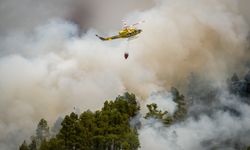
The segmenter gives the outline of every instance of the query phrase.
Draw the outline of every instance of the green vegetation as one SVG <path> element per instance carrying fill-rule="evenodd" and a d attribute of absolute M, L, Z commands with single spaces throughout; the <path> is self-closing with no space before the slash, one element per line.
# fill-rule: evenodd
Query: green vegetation
<path fill-rule="evenodd" d="M 140 144 L 138 138 L 138 134 L 136 129 L 130 127 L 129 122 L 130 118 L 134 117 L 138 112 L 140 108 L 137 104 L 135 95 L 133 94 L 126 93 L 122 96 L 118 96 L 115 101 L 105 101 L 104 105 L 102 109 L 95 112 L 91 112 L 90 110 L 84 112 L 78 116 L 78 115 L 72 112 L 70 115 L 65 116 L 61 124 L 61 128 L 58 134 L 52 137 L 50 136 L 49 129 L 48 125 L 46 120 L 42 119 L 38 124 L 36 132 L 36 136 L 32 138 L 31 144 L 27 145 L 25 140 L 19 149 L 22 150 L 122 150 L 135 150 L 139 148 Z"/>
<path fill-rule="evenodd" d="M 185 119 L 187 112 L 187 106 L 183 95 L 179 93 L 179 92 L 176 88 L 172 87 L 171 90 L 171 92 L 173 96 L 173 101 L 177 103 L 177 109 L 174 113 L 173 116 L 173 120 L 176 121 L 183 121 L 181 120 Z"/>
<path fill-rule="evenodd" d="M 29 150 L 29 148 L 25 140 L 19 148 L 19 150 Z"/>
<path fill-rule="evenodd" d="M 177 89 L 173 87 L 171 88 L 171 92 L 173 96 L 173 101 L 177 103 L 177 109 L 172 116 L 169 114 L 167 110 L 164 110 L 164 113 L 162 110 L 158 110 L 157 107 L 158 107 L 157 104 L 154 103 L 147 105 L 147 107 L 149 111 L 144 118 L 148 119 L 149 118 L 154 118 L 160 120 L 166 125 L 170 125 L 175 122 L 179 121 L 183 121 L 181 120 L 185 119 L 187 112 L 187 108 L 185 100 L 183 95 L 181 95 Z"/>
<path fill-rule="evenodd" d="M 113 101 L 105 101 L 104 105 L 101 109 L 94 112 L 88 110 L 79 115 L 73 112 L 62 119 L 60 129 L 58 129 L 58 120 L 56 123 L 56 128 L 52 128 L 51 132 L 46 120 L 42 118 L 38 123 L 35 136 L 32 136 L 30 144 L 27 144 L 25 140 L 19 148 L 19 150 L 137 150 L 140 146 L 138 137 L 137 128 L 130 126 L 130 120 L 139 113 L 140 108 L 136 101 L 136 98 L 134 94 L 125 93 L 123 96 L 119 96 Z M 177 103 L 177 109 L 173 115 L 169 115 L 167 111 L 162 112 L 162 111 L 157 109 L 157 104 L 154 103 L 147 106 L 149 111 L 144 118 L 155 118 L 162 121 L 165 125 L 170 125 L 177 121 L 184 119 L 187 111 L 186 108 L 186 104 L 184 100 L 184 96 L 179 94 L 179 91 L 175 88 L 171 89 L 174 101 Z"/>
<path fill-rule="evenodd" d="M 250 70 L 245 76 L 245 77 L 240 79 L 236 73 L 234 73 L 232 77 L 229 79 L 227 79 L 227 82 L 228 88 L 230 92 L 231 93 L 235 95 L 237 95 L 241 97 L 247 98 L 249 100 L 247 100 L 249 103 L 250 91 Z"/>
<path fill-rule="evenodd" d="M 246 148 L 248 149 L 246 150 L 250 150 L 250 146 Z"/>

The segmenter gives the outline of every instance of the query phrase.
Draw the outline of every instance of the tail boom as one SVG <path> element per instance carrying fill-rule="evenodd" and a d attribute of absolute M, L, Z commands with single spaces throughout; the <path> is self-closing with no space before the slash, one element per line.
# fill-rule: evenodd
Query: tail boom
<path fill-rule="evenodd" d="M 96 35 L 100 40 L 105 41 L 109 39 L 105 38 L 104 38 L 98 35 Z"/>
<path fill-rule="evenodd" d="M 107 41 L 116 39 L 121 38 L 119 35 L 114 36 L 105 38 L 98 35 L 96 35 L 97 37 L 103 41 Z"/>

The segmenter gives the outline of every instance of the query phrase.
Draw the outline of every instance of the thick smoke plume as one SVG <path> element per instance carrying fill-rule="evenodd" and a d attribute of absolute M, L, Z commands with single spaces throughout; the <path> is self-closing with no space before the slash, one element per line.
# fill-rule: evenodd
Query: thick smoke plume
<path fill-rule="evenodd" d="M 126 15 L 130 12 L 144 10 L 153 6 L 154 6 L 153 0 L 134 1 L 135 0 L 105 0 L 107 1 L 99 0 L 36 0 L 22 0 L 22 3 L 18 0 L 0 0 L 0 16 L 1 20 L 0 25 L 0 34 L 6 34 L 6 30 L 11 30 L 18 31 L 22 30 L 29 31 L 34 27 L 43 24 L 52 18 L 64 18 L 77 24 L 81 29 L 86 30 L 89 28 L 94 28 L 99 29 L 105 31 L 109 30 L 108 28 L 115 28 L 119 29 L 122 19 L 125 19 Z"/>
<path fill-rule="evenodd" d="M 147 99 L 152 92 L 166 90 L 171 86 L 177 86 L 182 88 L 191 72 L 198 73 L 216 86 L 220 86 L 229 73 L 238 71 L 245 72 L 244 65 L 250 57 L 247 48 L 247 36 L 250 28 L 238 6 L 242 3 L 234 0 L 165 0 L 138 2 L 130 1 L 124 2 L 120 5 L 114 1 L 109 1 L 110 5 L 105 5 L 100 1 L 52 1 L 25 1 L 21 3 L 14 0 L 8 1 L 2 0 L 0 4 L 0 22 L 0 131 L 0 150 L 17 149 L 18 145 L 32 134 L 38 120 L 43 117 L 51 123 L 59 116 L 72 111 L 75 106 L 82 110 L 91 109 L 95 110 L 101 107 L 105 99 L 112 99 L 126 91 L 134 92 L 141 100 Z M 158 150 L 168 146 L 174 149 L 201 149 L 203 145 L 195 144 L 191 142 L 200 139 L 196 142 L 210 141 L 218 138 L 222 135 L 226 138 L 250 130 L 246 125 L 249 121 L 245 116 L 236 124 L 233 117 L 227 113 L 215 111 L 213 119 L 205 115 L 198 121 L 191 118 L 184 122 L 163 130 L 167 134 L 159 135 L 158 128 L 162 125 L 157 123 L 157 130 L 153 127 L 145 125 L 140 134 L 143 149 L 153 149 L 148 144 L 154 136 L 157 140 L 152 144 L 158 144 Z M 119 28 L 119 21 L 125 16 L 130 23 L 143 19 L 147 22 L 141 26 L 143 32 L 139 38 L 130 43 L 130 56 L 128 60 L 122 59 L 126 43 L 121 40 L 105 43 L 93 36 L 98 32 L 104 33 L 108 27 L 106 35 L 115 33 L 114 31 Z M 243 115 L 249 117 L 248 107 L 240 103 L 237 108 Z M 232 127 L 236 128 L 232 132 L 228 129 Z M 214 128 L 221 124 L 221 128 Z M 201 128 L 200 132 L 194 129 Z"/>

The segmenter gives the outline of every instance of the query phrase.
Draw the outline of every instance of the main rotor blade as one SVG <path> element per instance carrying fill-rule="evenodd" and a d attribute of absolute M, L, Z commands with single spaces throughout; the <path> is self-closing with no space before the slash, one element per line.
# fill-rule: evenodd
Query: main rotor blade
<path fill-rule="evenodd" d="M 140 21 L 130 26 L 135 26 L 141 24 L 145 22 L 145 20 L 141 20 L 143 21 Z"/>
<path fill-rule="evenodd" d="M 126 21 L 124 20 L 122 20 L 123 24 L 123 28 L 128 28 L 129 27 Z"/>

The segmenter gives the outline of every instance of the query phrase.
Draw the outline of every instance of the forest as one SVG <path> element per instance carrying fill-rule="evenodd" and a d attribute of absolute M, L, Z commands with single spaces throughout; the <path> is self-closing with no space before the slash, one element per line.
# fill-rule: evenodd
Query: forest
<path fill-rule="evenodd" d="M 127 150 L 135 150 L 139 148 L 140 144 L 137 131 L 140 127 L 140 123 L 138 123 L 132 127 L 129 120 L 139 114 L 140 106 L 138 105 L 135 94 L 125 93 L 123 96 L 119 96 L 113 101 L 105 101 L 102 109 L 94 112 L 88 110 L 84 112 L 79 115 L 73 112 L 70 114 L 65 116 L 61 123 L 61 127 L 59 132 L 55 135 L 50 134 L 50 129 L 46 120 L 42 118 L 38 123 L 35 135 L 31 137 L 31 143 L 23 142 L 19 149 L 22 150 L 92 150 L 118 150 L 122 149 Z M 150 118 L 154 118 L 159 120 L 163 122 L 166 126 L 171 124 L 178 120 L 184 119 L 186 112 L 186 108 L 184 98 L 184 96 L 179 94 L 179 92 L 176 88 L 172 88 L 171 91 L 174 95 L 174 101 L 178 104 L 178 108 L 173 115 L 174 116 L 169 115 L 167 111 L 162 112 L 162 111 L 157 109 L 157 104 L 154 103 L 147 105 L 148 111 L 144 118 L 146 119 Z"/>
<path fill-rule="evenodd" d="M 135 94 L 126 92 L 121 96 L 119 96 L 114 100 L 105 101 L 102 108 L 94 112 L 90 110 L 85 111 L 80 114 L 73 112 L 70 114 L 65 116 L 60 122 L 58 129 L 50 129 L 46 120 L 42 118 L 38 123 L 35 135 L 31 136 L 30 142 L 26 142 L 26 140 L 20 145 L 19 150 L 136 150 L 140 148 L 140 142 L 138 136 L 138 130 L 142 127 L 139 119 L 135 124 L 131 125 L 131 120 L 140 114 L 140 106 Z M 216 97 L 216 90 L 212 90 L 197 98 L 197 96 L 202 94 L 197 94 L 201 88 L 197 81 L 198 81 L 197 77 L 192 75 L 190 79 L 190 83 L 189 88 L 192 89 L 187 92 L 187 98 L 185 99 L 184 95 L 180 94 L 177 88 L 172 87 L 170 91 L 173 97 L 173 101 L 177 104 L 177 108 L 172 115 L 166 110 L 159 110 L 157 104 L 153 103 L 146 105 L 148 111 L 143 118 L 146 119 L 155 119 L 163 123 L 167 127 L 178 122 L 183 121 L 187 118 L 187 115 L 192 115 L 192 110 L 188 110 L 190 104 L 195 99 L 202 99 L 204 100 Z M 227 80 L 227 87 L 229 92 L 240 97 L 248 104 L 249 102 L 250 90 L 250 72 L 241 80 L 236 73 L 232 77 Z M 236 114 L 236 109 L 220 108 L 226 111 L 230 111 Z M 249 150 L 250 146 L 245 148 Z"/>

